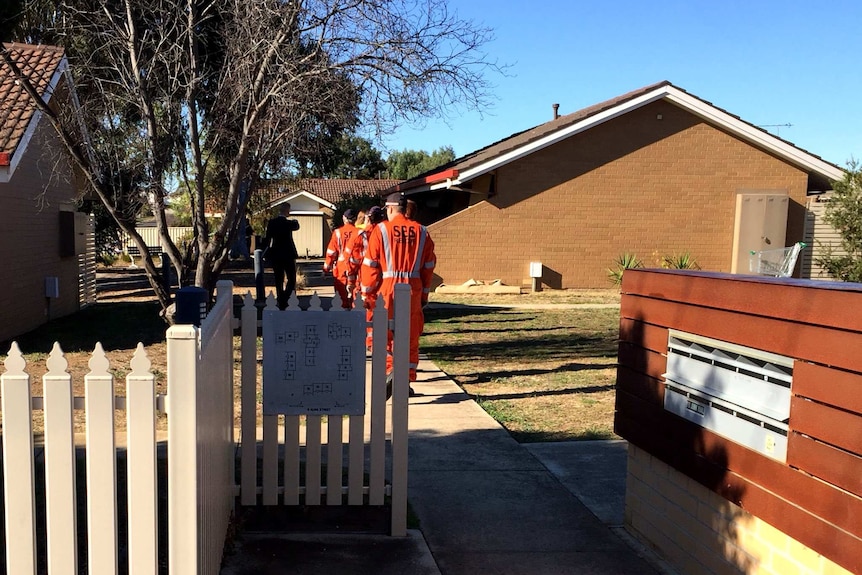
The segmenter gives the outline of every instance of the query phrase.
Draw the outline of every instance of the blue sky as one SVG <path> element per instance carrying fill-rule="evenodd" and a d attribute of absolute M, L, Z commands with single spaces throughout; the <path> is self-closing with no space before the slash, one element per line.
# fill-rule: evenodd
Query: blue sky
<path fill-rule="evenodd" d="M 379 144 L 385 150 L 432 150 L 451 144 L 457 157 L 552 119 L 552 103 L 560 103 L 560 114 L 567 114 L 627 92 L 665 80 L 751 123 L 764 127 L 806 150 L 843 167 L 851 158 L 862 159 L 862 3 L 857 0 L 553 0 L 526 2 L 511 0 L 449 0 L 450 7 L 462 17 L 494 28 L 495 39 L 485 47 L 490 58 L 511 65 L 507 76 L 489 76 L 497 97 L 493 107 L 482 114 L 467 110 L 449 110 L 449 120 L 430 120 L 419 128 L 403 127 Z"/>

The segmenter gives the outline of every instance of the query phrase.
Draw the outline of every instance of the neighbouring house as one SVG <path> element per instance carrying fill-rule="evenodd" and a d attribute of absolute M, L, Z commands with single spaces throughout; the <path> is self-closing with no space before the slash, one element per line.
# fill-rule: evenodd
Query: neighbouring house
<path fill-rule="evenodd" d="M 285 202 L 291 203 L 291 216 L 300 222 L 300 230 L 294 233 L 294 237 L 300 257 L 315 258 L 322 257 L 328 244 L 333 227 L 338 227 L 341 223 L 333 226 L 332 217 L 337 204 L 343 197 L 353 194 L 374 195 L 399 184 L 403 180 L 387 179 L 364 180 L 344 179 L 305 178 L 296 181 L 272 183 L 257 192 L 269 198 L 265 206 L 272 216 L 276 215 L 278 206 Z M 255 230 L 258 235 L 263 235 L 265 229 Z"/>
<path fill-rule="evenodd" d="M 57 317 L 70 314 L 95 300 L 95 247 L 93 218 L 76 210 L 77 188 L 68 158 L 53 129 L 36 109 L 9 67 L 0 61 L 0 213 L 4 217 L 0 230 L 0 311 L 0 341 L 11 339 Z M 66 60 L 61 47 L 4 44 L 21 71 L 28 76 L 48 105 L 66 96 Z"/>
<path fill-rule="evenodd" d="M 704 270 L 748 274 L 750 251 L 782 248 L 803 239 L 806 199 L 811 194 L 831 189 L 831 182 L 843 177 L 843 169 L 665 81 L 631 92 L 561 117 L 555 104 L 553 120 L 502 140 L 396 186 L 419 203 L 419 220 L 427 224 L 436 244 L 438 281 L 452 286 L 470 280 L 501 279 L 505 285 L 530 286 L 531 270 L 541 270 L 541 282 L 552 289 L 609 287 L 608 271 L 622 253 L 635 253 L 647 267 L 660 267 L 662 257 L 690 253 Z"/>

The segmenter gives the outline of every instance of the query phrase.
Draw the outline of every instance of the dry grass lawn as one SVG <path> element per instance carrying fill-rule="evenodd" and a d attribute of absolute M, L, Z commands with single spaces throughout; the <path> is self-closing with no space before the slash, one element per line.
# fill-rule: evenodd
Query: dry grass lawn
<path fill-rule="evenodd" d="M 619 304 L 619 293 L 615 290 L 556 290 L 522 295 L 432 294 L 432 304 L 448 304 L 442 308 L 429 307 L 426 313 L 426 327 L 420 348 L 520 441 L 548 441 L 615 437 L 612 431 L 618 309 L 560 309 L 571 304 Z M 128 289 L 105 289 L 100 292 L 100 303 L 75 315 L 56 320 L 16 339 L 27 361 L 34 396 L 40 396 L 48 355 L 55 340 L 60 342 L 72 376 L 75 396 L 84 396 L 84 377 L 89 370 L 88 363 L 97 340 L 103 345 L 114 373 L 116 395 L 125 395 L 125 376 L 138 341 L 143 343 L 150 359 L 159 394 L 166 392 L 166 325 L 158 316 L 158 306 L 143 286 Z M 75 411 L 77 433 L 85 430 L 84 411 Z M 119 432 L 125 430 L 125 413 L 117 410 L 116 425 Z M 34 431 L 41 433 L 43 413 L 35 411 Z M 0 363 L 6 358 L 10 341 L 0 346 Z M 237 293 L 245 293 L 249 286 L 237 286 Z M 159 429 L 167 427 L 165 417 L 160 418 Z M 239 362 L 235 363 L 236 378 L 239 382 Z"/>
<path fill-rule="evenodd" d="M 520 442 L 612 438 L 619 309 L 568 309 L 484 307 L 472 307 L 461 302 L 458 306 L 432 307 L 426 311 L 426 327 L 420 348 Z M 546 304 L 531 295 L 514 300 L 520 305 Z M 555 294 L 558 299 L 581 300 L 588 299 L 583 294 Z M 615 297 L 605 293 L 599 301 L 577 301 L 577 303 L 607 303 Z M 431 301 L 443 303 L 443 295 Z"/>

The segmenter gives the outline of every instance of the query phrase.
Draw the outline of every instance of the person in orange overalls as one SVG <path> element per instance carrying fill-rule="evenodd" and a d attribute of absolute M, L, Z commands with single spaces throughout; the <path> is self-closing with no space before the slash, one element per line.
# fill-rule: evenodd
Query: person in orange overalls
<path fill-rule="evenodd" d="M 346 209 L 343 215 L 343 225 L 333 231 L 327 250 L 323 267 L 324 272 L 332 271 L 335 291 L 341 297 L 342 308 L 349 309 L 353 307 L 353 296 L 347 289 L 348 260 L 350 256 L 350 249 L 352 241 L 358 232 L 354 224 L 358 216 L 354 209 Z"/>
<path fill-rule="evenodd" d="M 366 212 L 365 227 L 361 229 L 352 242 L 348 264 L 347 289 L 352 294 L 355 301 L 361 297 L 358 281 L 360 269 L 367 250 L 368 239 L 375 226 L 386 218 L 385 211 L 379 206 L 373 206 Z M 372 329 L 369 324 L 366 331 L 366 348 L 370 350 L 372 339 Z M 370 308 L 366 307 L 367 322 L 370 324 L 372 320 L 373 308 L 373 303 Z"/>
<path fill-rule="evenodd" d="M 425 227 L 414 221 L 409 220 L 403 215 L 408 202 L 403 194 L 396 193 L 386 197 L 387 220 L 377 225 L 369 237 L 367 251 L 361 267 L 361 292 L 367 309 L 373 309 L 376 302 L 373 296 L 379 296 L 388 311 L 389 319 L 393 318 L 394 285 L 405 282 L 411 286 L 409 370 L 409 381 L 415 381 L 419 355 L 419 339 L 424 327 L 423 307 L 428 301 L 436 260 L 433 240 Z M 392 348 L 392 334 L 390 330 L 388 338 L 387 371 L 387 397 L 391 392 Z"/>

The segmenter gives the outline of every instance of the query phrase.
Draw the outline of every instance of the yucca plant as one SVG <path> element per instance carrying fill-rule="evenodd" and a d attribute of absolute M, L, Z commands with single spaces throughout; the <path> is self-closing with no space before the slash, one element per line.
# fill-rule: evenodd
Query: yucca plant
<path fill-rule="evenodd" d="M 700 270 L 701 268 L 693 256 L 688 251 L 681 254 L 665 255 L 663 259 L 663 267 L 667 269 L 694 270 Z"/>
<path fill-rule="evenodd" d="M 616 260 L 616 268 L 614 269 L 608 268 L 608 277 L 612 284 L 617 285 L 621 284 L 624 272 L 627 269 L 642 268 L 644 263 L 633 253 L 622 253 Z"/>

